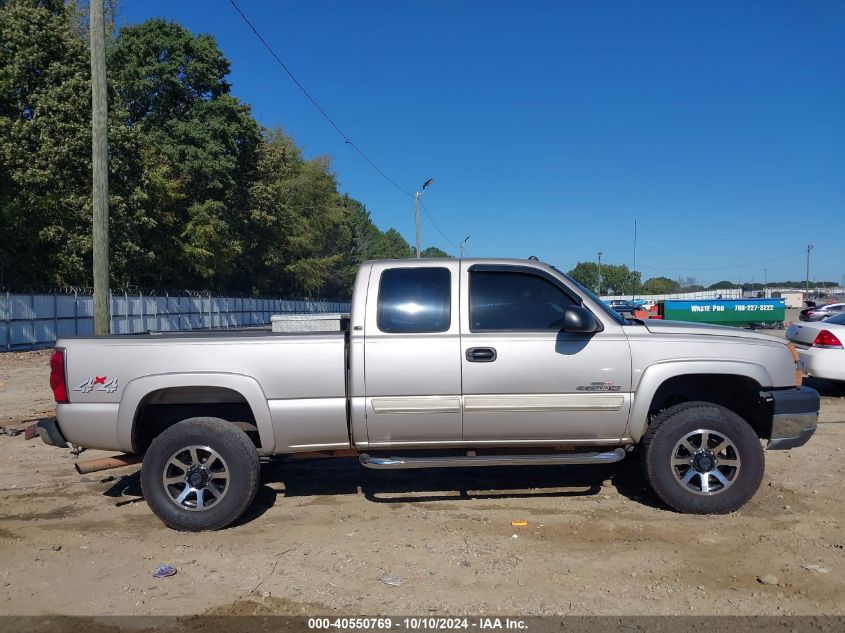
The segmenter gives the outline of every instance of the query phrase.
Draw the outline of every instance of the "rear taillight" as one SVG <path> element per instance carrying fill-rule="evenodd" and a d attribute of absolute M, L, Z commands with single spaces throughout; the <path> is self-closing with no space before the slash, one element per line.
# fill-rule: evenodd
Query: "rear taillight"
<path fill-rule="evenodd" d="M 813 347 L 833 349 L 843 349 L 843 346 L 840 340 L 831 332 L 827 330 L 821 330 L 816 337 L 813 343 Z"/>
<path fill-rule="evenodd" d="M 57 403 L 64 403 L 68 402 L 65 374 L 65 364 L 64 349 L 56 349 L 51 356 L 50 361 L 50 386 L 53 392 L 54 398 Z"/>

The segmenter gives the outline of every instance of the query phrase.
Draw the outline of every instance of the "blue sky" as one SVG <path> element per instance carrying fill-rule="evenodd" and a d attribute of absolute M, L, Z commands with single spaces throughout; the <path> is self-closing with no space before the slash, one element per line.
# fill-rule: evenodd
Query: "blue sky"
<path fill-rule="evenodd" d="M 813 243 L 811 278 L 841 280 L 845 266 L 845 3 L 833 0 L 802 2 L 778 0 L 690 2 L 598 1 L 533 2 L 455 1 L 274 2 L 238 0 L 241 7 L 293 72 L 344 131 L 390 177 L 411 192 L 430 176 L 436 180 L 422 199 L 447 239 L 455 244 L 469 234 L 466 256 L 537 257 L 566 269 L 603 251 L 603 261 L 633 265 L 633 219 L 638 221 L 637 263 L 644 276 L 695 276 L 698 282 L 763 280 L 805 279 L 805 245 Z M 129 25 L 156 16 L 177 21 L 195 33 L 212 33 L 232 65 L 233 94 L 249 104 L 263 126 L 283 126 L 310 155 L 330 154 L 343 191 L 365 203 L 380 228 L 395 227 L 413 244 L 413 200 L 398 192 L 348 147 L 283 73 L 226 0 L 128 0 L 121 5 L 121 21 Z M 423 242 L 458 254 L 423 215 Z"/>

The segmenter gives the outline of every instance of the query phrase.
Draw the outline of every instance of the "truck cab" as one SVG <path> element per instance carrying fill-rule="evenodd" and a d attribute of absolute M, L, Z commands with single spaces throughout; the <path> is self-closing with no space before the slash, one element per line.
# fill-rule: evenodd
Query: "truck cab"
<path fill-rule="evenodd" d="M 442 446 L 553 445 L 565 442 L 574 445 L 619 445 L 625 439 L 631 396 L 631 361 L 623 319 L 562 283 L 555 269 L 533 262 L 530 266 L 521 261 L 412 260 L 365 263 L 355 288 L 350 345 L 350 395 L 353 409 L 364 421 L 365 433 L 352 433 L 357 448 L 373 449 Z"/>

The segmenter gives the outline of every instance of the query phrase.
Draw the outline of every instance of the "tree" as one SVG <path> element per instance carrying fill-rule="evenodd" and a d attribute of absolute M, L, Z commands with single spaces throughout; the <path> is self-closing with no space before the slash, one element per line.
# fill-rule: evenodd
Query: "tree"
<path fill-rule="evenodd" d="M 166 208 L 150 208 L 154 226 L 169 225 L 171 230 L 160 229 L 150 236 L 158 255 L 155 267 L 156 278 L 146 280 L 157 285 L 224 288 L 232 283 L 237 264 L 245 249 L 243 237 L 250 187 L 257 164 L 261 132 L 248 107 L 229 94 L 230 86 L 226 80 L 230 65 L 209 35 L 193 35 L 182 26 L 154 18 L 138 25 L 122 28 L 110 51 L 109 64 L 118 92 L 128 111 L 127 126 L 138 131 L 141 145 L 146 156 L 159 159 L 178 185 L 178 195 L 168 197 Z"/>
<path fill-rule="evenodd" d="M 666 277 L 654 277 L 645 281 L 642 287 L 642 293 L 647 294 L 668 294 L 680 292 L 681 288 L 680 284 L 676 281 Z"/>
<path fill-rule="evenodd" d="M 578 262 L 574 268 L 568 271 L 568 275 L 585 287 L 594 291 L 598 286 L 598 266 L 593 262 Z"/>
<path fill-rule="evenodd" d="M 379 235 L 374 244 L 372 253 L 374 259 L 402 259 L 414 257 L 413 249 L 410 245 L 402 236 L 399 232 L 392 228 Z"/>
<path fill-rule="evenodd" d="M 446 252 L 434 246 L 430 246 L 422 250 L 421 255 L 422 258 L 446 258 L 450 257 Z"/>
<path fill-rule="evenodd" d="M 86 45 L 80 38 L 73 7 L 59 1 L 11 0 L 0 5 L 0 130 L 0 282 L 16 286 L 58 284 L 91 285 L 91 142 L 90 67 Z M 110 202 L 114 240 L 114 270 L 119 275 L 141 248 L 138 234 L 147 222 L 143 207 L 143 196 L 136 186 L 140 167 L 135 132 L 124 125 L 125 111 L 118 99 L 109 112 L 110 159 Z"/>
<path fill-rule="evenodd" d="M 718 290 L 731 289 L 738 288 L 738 285 L 732 282 L 725 280 L 718 282 L 708 286 L 707 290 Z"/>
<path fill-rule="evenodd" d="M 150 19 L 143 23 L 123 28 L 110 52 L 109 74 L 119 87 L 119 92 L 127 108 L 129 126 L 143 124 L 149 129 L 166 125 L 172 120 L 190 118 L 197 104 L 212 101 L 229 93 L 230 85 L 226 80 L 230 67 L 229 62 L 218 48 L 213 37 L 209 35 L 194 35 L 180 25 L 160 19 Z"/>
<path fill-rule="evenodd" d="M 638 292 L 640 284 L 640 273 L 631 271 L 626 265 L 612 265 L 606 264 L 601 266 L 601 288 L 598 294 L 604 295 L 612 293 L 620 294 Z M 599 270 L 596 262 L 579 262 L 567 274 L 587 288 L 593 291 L 597 289 Z"/>
<path fill-rule="evenodd" d="M 352 211 L 337 192 L 335 179 L 325 158 L 305 160 L 291 139 L 282 130 L 273 130 L 261 145 L 257 176 L 250 190 L 250 242 L 252 281 L 260 291 L 315 296 L 330 282 L 330 278 L 340 270 L 344 252 L 349 250 L 352 240 L 350 225 Z"/>

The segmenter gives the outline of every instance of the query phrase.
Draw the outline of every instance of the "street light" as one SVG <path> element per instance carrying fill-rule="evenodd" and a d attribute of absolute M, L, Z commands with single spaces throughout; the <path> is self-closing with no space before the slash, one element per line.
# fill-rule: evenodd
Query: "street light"
<path fill-rule="evenodd" d="M 416 246 L 416 254 L 417 258 L 421 258 L 420 233 L 420 211 L 419 198 L 424 192 L 426 188 L 432 184 L 434 178 L 430 178 L 423 183 L 420 191 L 416 191 L 414 195 L 415 201 L 415 218 L 416 238 L 415 242 Z"/>
<path fill-rule="evenodd" d="M 464 239 L 460 244 L 459 246 L 460 252 L 460 258 L 463 258 L 464 249 L 466 242 L 470 239 L 471 235 L 467 235 Z"/>

